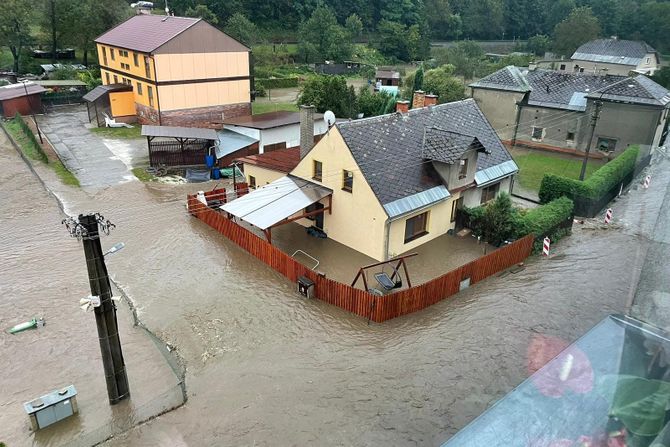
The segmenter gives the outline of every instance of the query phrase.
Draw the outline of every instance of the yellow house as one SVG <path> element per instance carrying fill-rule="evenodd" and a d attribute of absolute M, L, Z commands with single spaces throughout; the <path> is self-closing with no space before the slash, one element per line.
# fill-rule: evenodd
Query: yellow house
<path fill-rule="evenodd" d="M 455 227 L 456 211 L 463 206 L 476 206 L 491 200 L 501 192 L 511 191 L 512 179 L 518 168 L 475 102 L 468 100 L 416 109 L 408 112 L 338 123 L 310 150 L 302 151 L 300 163 L 289 174 L 223 206 L 223 210 L 265 231 L 268 238 L 272 227 L 291 221 L 318 228 L 336 241 L 378 260 L 386 260 L 411 250 L 444 234 Z"/>
<path fill-rule="evenodd" d="M 103 85 L 127 84 L 132 87 L 132 92 L 109 92 L 109 105 L 114 118 L 127 121 L 137 120 L 143 124 L 151 124 L 193 127 L 222 127 L 223 119 L 251 114 L 251 101 L 252 81 L 250 65 L 250 49 L 201 19 L 181 17 L 140 14 L 132 17 L 97 38 L 96 43 Z"/>

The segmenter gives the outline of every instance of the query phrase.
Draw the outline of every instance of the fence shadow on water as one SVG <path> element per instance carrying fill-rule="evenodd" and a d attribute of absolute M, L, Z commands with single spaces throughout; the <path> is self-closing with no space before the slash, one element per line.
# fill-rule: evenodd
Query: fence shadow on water
<path fill-rule="evenodd" d="M 294 283 L 303 275 L 314 282 L 314 297 L 353 313 L 376 322 L 381 322 L 424 309 L 459 292 L 462 282 L 473 284 L 525 260 L 532 253 L 534 237 L 529 235 L 476 260 L 455 269 L 426 283 L 383 296 L 374 295 L 365 290 L 358 289 L 322 276 L 311 270 L 260 237 L 197 200 L 194 195 L 189 195 L 187 200 L 189 212 L 202 221 Z"/>

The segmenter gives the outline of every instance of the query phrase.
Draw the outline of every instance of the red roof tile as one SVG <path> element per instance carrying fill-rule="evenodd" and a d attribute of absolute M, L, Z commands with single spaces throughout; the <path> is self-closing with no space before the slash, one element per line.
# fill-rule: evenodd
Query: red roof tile
<path fill-rule="evenodd" d="M 238 161 L 245 164 L 254 165 L 263 168 L 285 173 L 289 173 L 297 166 L 300 161 L 300 147 L 293 147 L 291 148 L 281 149 L 257 155 L 253 155 L 241 158 Z"/>

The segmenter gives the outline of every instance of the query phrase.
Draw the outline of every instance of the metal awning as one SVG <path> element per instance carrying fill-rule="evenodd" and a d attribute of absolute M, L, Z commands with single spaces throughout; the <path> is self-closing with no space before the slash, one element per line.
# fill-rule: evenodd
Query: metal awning
<path fill-rule="evenodd" d="M 217 132 L 213 129 L 165 126 L 143 125 L 141 133 L 142 136 L 190 139 L 218 140 Z"/>
<path fill-rule="evenodd" d="M 281 178 L 267 185 L 261 187 L 239 198 L 220 207 L 224 211 L 229 213 L 262 230 L 268 229 L 324 198 L 332 194 L 332 190 L 306 180 L 289 175 Z"/>
<path fill-rule="evenodd" d="M 118 84 L 111 84 L 98 86 L 83 96 L 84 100 L 91 103 L 96 101 L 102 97 L 110 93 L 126 91 L 132 91 L 133 87 L 129 85 L 117 83 Z"/>
<path fill-rule="evenodd" d="M 259 141 L 257 139 L 225 129 L 218 132 L 218 143 L 216 147 L 216 158 L 219 159 L 245 148 Z"/>

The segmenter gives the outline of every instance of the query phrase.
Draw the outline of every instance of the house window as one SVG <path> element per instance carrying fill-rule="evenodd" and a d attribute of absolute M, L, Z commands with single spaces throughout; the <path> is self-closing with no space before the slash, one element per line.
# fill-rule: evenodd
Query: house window
<path fill-rule="evenodd" d="M 541 141 L 543 138 L 544 130 L 545 129 L 541 127 L 537 127 L 533 126 L 532 131 L 532 139 L 535 140 Z"/>
<path fill-rule="evenodd" d="M 406 220 L 405 227 L 405 233 L 404 242 L 407 243 L 428 234 L 427 227 L 429 212 L 425 212 L 413 217 Z"/>
<path fill-rule="evenodd" d="M 466 159 L 461 159 L 459 163 L 459 174 L 458 176 L 459 180 L 465 179 L 467 177 L 468 165 L 468 160 Z"/>
<path fill-rule="evenodd" d="M 567 132 L 566 140 L 569 142 L 574 142 L 575 138 L 575 132 Z"/>
<path fill-rule="evenodd" d="M 142 84 L 139 82 L 137 82 L 137 91 L 138 95 L 143 95 L 143 93 Z"/>
<path fill-rule="evenodd" d="M 560 66 L 560 70 L 563 71 L 567 70 L 566 69 L 566 65 L 565 64 L 561 64 Z"/>
<path fill-rule="evenodd" d="M 114 80 L 114 83 L 117 84 L 118 82 L 118 76 L 116 75 L 113 76 Z"/>
<path fill-rule="evenodd" d="M 123 50 L 122 49 L 121 54 L 123 57 L 128 57 L 129 55 L 128 51 Z"/>
<path fill-rule="evenodd" d="M 313 162 L 313 174 L 312 178 L 315 180 L 320 181 L 322 180 L 322 162 L 315 160 Z"/>
<path fill-rule="evenodd" d="M 152 86 L 147 86 L 147 88 L 149 103 L 150 107 L 153 107 L 154 105 L 153 90 Z"/>
<path fill-rule="evenodd" d="M 646 59 L 646 64 L 649 65 L 651 60 L 648 56 Z"/>
<path fill-rule="evenodd" d="M 146 78 L 151 79 L 151 72 L 150 63 L 150 59 L 149 57 L 145 57 L 144 61 L 145 63 L 145 74 Z"/>
<path fill-rule="evenodd" d="M 458 209 L 458 202 L 459 201 L 455 200 L 453 201 L 452 202 L 452 207 L 450 221 L 451 223 L 455 222 Z"/>
<path fill-rule="evenodd" d="M 482 189 L 481 204 L 484 204 L 489 201 L 494 199 L 498 193 L 500 185 L 500 183 L 497 183 Z"/>
<path fill-rule="evenodd" d="M 139 67 L 139 57 L 137 53 L 133 53 L 133 58 L 134 66 Z"/>
<path fill-rule="evenodd" d="M 103 62 L 105 66 L 108 64 L 107 55 L 106 47 L 102 47 L 103 58 Z"/>
<path fill-rule="evenodd" d="M 113 48 L 110 48 L 110 52 L 111 60 L 115 60 L 115 52 Z"/>
<path fill-rule="evenodd" d="M 345 170 L 343 170 L 343 184 L 342 188 L 343 190 L 348 192 L 352 192 L 353 188 L 353 172 Z"/>
<path fill-rule="evenodd" d="M 252 189 L 256 189 L 256 178 L 253 176 L 249 175 L 249 188 Z"/>
<path fill-rule="evenodd" d="M 106 83 L 107 85 L 111 83 L 110 80 L 110 75 L 109 73 L 105 73 Z"/>
<path fill-rule="evenodd" d="M 615 149 L 617 140 L 615 139 L 599 137 L 597 141 L 597 149 L 600 151 L 609 152 L 613 152 Z"/>

